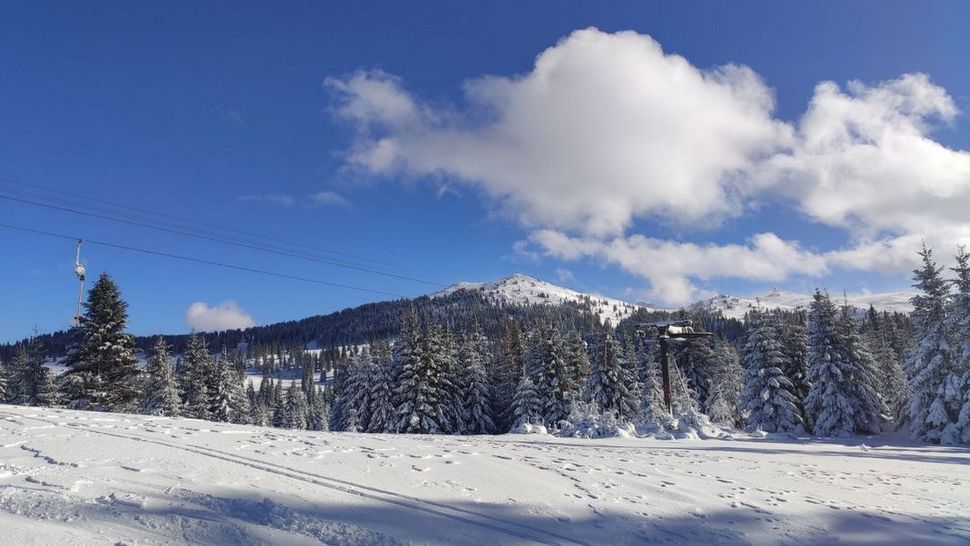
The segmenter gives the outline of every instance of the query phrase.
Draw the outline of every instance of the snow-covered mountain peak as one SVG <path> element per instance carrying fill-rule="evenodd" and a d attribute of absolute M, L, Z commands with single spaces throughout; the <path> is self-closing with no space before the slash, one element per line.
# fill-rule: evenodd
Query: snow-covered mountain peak
<path fill-rule="evenodd" d="M 591 311 L 599 316 L 601 321 L 609 320 L 614 326 L 621 320 L 644 306 L 620 300 L 592 294 L 584 293 L 549 283 L 521 273 L 517 273 L 487 282 L 460 282 L 432 295 L 433 298 L 448 295 L 460 290 L 479 290 L 488 298 L 505 303 L 520 305 L 544 304 L 559 305 L 569 302 L 589 305 Z"/>

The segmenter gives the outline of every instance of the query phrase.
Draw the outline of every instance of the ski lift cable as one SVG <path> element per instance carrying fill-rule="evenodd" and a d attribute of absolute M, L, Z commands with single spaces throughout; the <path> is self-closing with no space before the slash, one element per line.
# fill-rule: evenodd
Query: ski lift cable
<path fill-rule="evenodd" d="M 306 244 L 249 232 L 192 219 L 169 214 L 131 205 L 124 204 L 71 192 L 34 184 L 30 184 L 17 180 L 4 177 L 0 177 L 0 183 L 4 183 L 77 198 L 92 202 L 136 211 L 164 218 L 188 223 L 255 238 L 326 253 L 386 266 L 394 266 L 395 264 L 362 256 L 322 248 Z"/>
<path fill-rule="evenodd" d="M 301 251 L 271 246 L 265 243 L 246 240 L 239 240 L 238 236 L 227 235 L 210 231 L 200 233 L 198 229 L 132 215 L 115 211 L 94 211 L 78 208 L 75 204 L 47 196 L 29 195 L 24 196 L 24 192 L 15 190 L 15 195 L 9 195 L 10 190 L 0 189 L 4 191 L 8 194 L 0 194 L 0 199 L 107 220 L 205 240 L 267 252 L 308 261 L 352 269 L 369 273 L 397 278 L 404 280 L 441 287 L 446 286 L 442 283 L 388 272 L 361 265 L 310 254 Z"/>
<path fill-rule="evenodd" d="M 228 239 L 230 244 L 240 242 L 250 245 L 257 246 L 288 254 L 299 254 L 301 258 L 313 260 L 324 260 L 354 267 L 364 267 L 357 264 L 323 258 L 302 252 L 254 241 L 240 238 L 238 236 L 228 235 L 205 228 L 188 228 L 183 225 L 162 220 L 150 219 L 133 214 L 110 209 L 100 208 L 96 206 L 86 206 L 83 212 L 88 213 L 92 212 L 110 215 L 114 215 L 114 217 L 141 223 L 150 223 L 155 227 L 183 231 L 187 230 L 197 234 L 201 231 L 203 235 L 217 238 L 221 241 Z M 48 205 L 61 205 L 66 207 L 73 208 L 74 203 L 55 197 L 18 190 L 11 190 L 4 188 L 0 188 L 0 192 L 14 192 L 14 196 L 22 199 L 29 198 L 35 200 L 40 200 Z"/>
<path fill-rule="evenodd" d="M 164 227 L 131 220 L 123 219 L 104 214 L 86 211 L 74 208 L 46 203 L 0 194 L 0 199 L 86 216 L 124 224 L 147 228 L 174 234 L 251 249 L 264 252 L 310 261 L 403 280 L 441 287 L 447 286 L 442 283 L 417 278 L 339 262 L 301 254 L 270 249 L 264 247 L 243 242 L 229 240 L 183 230 Z"/>
<path fill-rule="evenodd" d="M 31 228 L 4 223 L 0 223 L 0 228 L 8 229 L 74 241 L 82 240 L 86 244 L 99 246 L 195 263 L 275 277 L 322 285 L 399 298 L 408 297 L 400 294 L 318 279 L 254 268 L 239 265 L 146 249 L 121 244 L 84 238 Z"/>

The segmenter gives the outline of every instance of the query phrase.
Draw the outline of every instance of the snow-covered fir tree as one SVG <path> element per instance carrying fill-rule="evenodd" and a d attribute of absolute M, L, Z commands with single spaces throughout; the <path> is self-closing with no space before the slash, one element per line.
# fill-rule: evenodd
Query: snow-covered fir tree
<path fill-rule="evenodd" d="M 211 354 L 203 336 L 192 333 L 186 350 L 182 357 L 182 364 L 179 379 L 181 397 L 185 415 L 200 419 L 210 419 L 211 406 L 208 385 L 214 362 Z"/>
<path fill-rule="evenodd" d="M 501 333 L 496 348 L 490 376 L 492 384 L 492 411 L 497 432 L 507 432 L 515 423 L 516 419 L 513 409 L 513 403 L 523 371 L 525 358 L 523 334 L 516 321 L 507 316 L 503 316 L 500 322 Z"/>
<path fill-rule="evenodd" d="M 523 374 L 520 380 L 513 399 L 512 410 L 514 418 L 514 426 L 519 426 L 525 424 L 543 424 L 541 403 L 534 384 L 528 375 Z"/>
<path fill-rule="evenodd" d="M 328 426 L 329 430 L 339 431 L 344 430 L 346 418 L 346 408 L 349 401 L 352 397 L 352 393 L 348 389 L 348 385 L 350 374 L 350 361 L 345 357 L 341 357 L 334 362 L 333 387 L 334 398 L 330 414 Z"/>
<path fill-rule="evenodd" d="M 9 392 L 8 389 L 8 371 L 7 367 L 1 359 L 0 362 L 0 403 L 3 403 L 7 401 Z"/>
<path fill-rule="evenodd" d="M 909 397 L 907 379 L 899 356 L 887 339 L 885 332 L 880 328 L 865 332 L 866 343 L 870 348 L 877 367 L 877 376 L 878 390 L 887 408 L 889 416 L 896 420 L 897 424 L 903 422 L 902 415 Z"/>
<path fill-rule="evenodd" d="M 785 320 L 779 321 L 779 332 L 784 362 L 782 369 L 786 376 L 793 384 L 792 392 L 796 399 L 796 403 L 803 413 L 804 401 L 807 396 L 811 386 L 808 379 L 807 344 L 807 331 L 805 325 L 807 318 L 803 310 L 799 309 Z"/>
<path fill-rule="evenodd" d="M 428 340 L 428 336 L 419 323 L 416 310 L 412 308 L 403 317 L 400 337 L 395 347 L 395 377 L 394 386 L 395 424 L 394 428 L 395 432 L 434 434 L 443 432 L 447 425 L 440 384 L 439 361 L 428 351 L 440 348 L 440 340 Z"/>
<path fill-rule="evenodd" d="M 852 397 L 850 384 L 854 367 L 849 359 L 848 350 L 835 305 L 827 293 L 816 289 L 808 316 L 808 338 L 807 347 L 808 377 L 811 387 L 803 405 L 806 417 L 815 435 L 822 436 L 845 435 L 853 433 L 856 427 L 854 414 L 857 404 Z"/>
<path fill-rule="evenodd" d="M 749 429 L 759 429 L 765 432 L 791 432 L 799 430 L 802 424 L 795 398 L 791 391 L 794 387 L 781 369 L 784 363 L 777 331 L 772 321 L 760 309 L 749 313 L 749 327 L 741 355 L 744 384 L 741 398 L 743 411 Z"/>
<path fill-rule="evenodd" d="M 440 420 L 441 433 L 454 433 L 459 431 L 460 426 L 464 419 L 463 395 L 459 381 L 457 349 L 454 337 L 452 333 L 438 324 L 430 324 L 425 337 L 426 346 L 423 352 L 426 358 L 431 360 L 430 366 L 436 370 L 438 400 L 437 411 L 443 416 Z"/>
<path fill-rule="evenodd" d="M 742 371 L 738 353 L 734 345 L 719 338 L 714 344 L 714 352 L 715 364 L 711 381 L 711 388 L 704 407 L 704 412 L 713 423 L 731 426 L 737 423 L 738 409 L 742 387 Z"/>
<path fill-rule="evenodd" d="M 700 408 L 706 404 L 712 386 L 715 364 L 715 356 L 711 340 L 707 338 L 690 338 L 681 343 L 677 352 L 676 365 Z"/>
<path fill-rule="evenodd" d="M 290 385 L 286 395 L 284 428 L 303 430 L 307 429 L 307 410 L 306 399 L 303 392 L 293 380 Z"/>
<path fill-rule="evenodd" d="M 242 394 L 239 388 L 239 379 L 229 360 L 223 351 L 215 365 L 213 389 L 209 394 L 209 418 L 214 421 L 227 422 L 239 422 L 242 408 Z"/>
<path fill-rule="evenodd" d="M 845 361 L 850 365 L 845 376 L 849 398 L 853 406 L 854 433 L 875 434 L 881 431 L 882 424 L 886 419 L 887 410 L 878 393 L 879 372 L 878 367 L 853 315 L 853 309 L 846 304 L 842 309 L 839 321 L 839 333 L 844 351 Z"/>
<path fill-rule="evenodd" d="M 921 292 L 911 300 L 915 308 L 912 314 L 916 344 L 906 360 L 905 369 L 909 378 L 910 398 L 907 413 L 911 436 L 918 440 L 940 444 L 945 429 L 956 425 L 960 410 L 955 396 L 947 388 L 953 369 L 953 358 L 947 314 L 950 297 L 949 285 L 942 275 L 943 268 L 935 263 L 932 257 L 932 251 L 924 245 L 919 252 L 923 267 L 914 271 L 914 286 Z"/>
<path fill-rule="evenodd" d="M 637 394 L 639 390 L 635 376 L 630 365 L 626 360 L 630 355 L 615 339 L 610 333 L 606 333 L 590 353 L 591 373 L 586 388 L 587 398 L 603 412 L 613 412 L 618 418 L 625 419 L 632 418 L 637 414 L 639 407 Z"/>
<path fill-rule="evenodd" d="M 58 394 L 54 381 L 53 375 L 44 364 L 43 350 L 37 338 L 33 338 L 19 345 L 18 351 L 12 363 L 12 368 L 15 372 L 13 379 L 16 385 L 13 390 L 15 397 L 11 400 L 16 404 L 30 406 L 52 406 L 58 403 Z"/>
<path fill-rule="evenodd" d="M 488 434 L 494 432 L 494 424 L 490 399 L 490 386 L 486 372 L 485 363 L 489 358 L 487 342 L 484 336 L 479 330 L 475 329 L 472 334 L 462 339 L 459 346 L 459 368 L 461 372 L 460 383 L 463 393 L 463 411 L 462 420 L 459 432 L 463 434 Z"/>
<path fill-rule="evenodd" d="M 955 413 L 955 419 L 952 424 L 944 429 L 941 435 L 941 443 L 952 445 L 970 445 L 970 256 L 967 252 L 966 247 L 961 245 L 955 257 L 956 267 L 952 269 L 956 276 L 953 282 L 956 292 L 953 296 L 947 320 L 952 341 L 952 368 L 944 385 L 945 402 L 949 410 Z"/>
<path fill-rule="evenodd" d="M 529 377 L 534 387 L 539 400 L 541 420 L 548 427 L 555 428 L 558 422 L 568 416 L 570 408 L 569 404 L 575 393 L 568 390 L 572 382 L 572 373 L 567 366 L 566 344 L 558 330 L 547 324 L 536 328 L 529 335 L 523 374 Z"/>
<path fill-rule="evenodd" d="M 181 416 L 182 405 L 178 386 L 173 371 L 169 346 L 163 337 L 159 336 L 156 340 L 147 364 L 147 377 L 141 403 L 141 412 L 148 415 L 169 416 Z"/>
<path fill-rule="evenodd" d="M 392 364 L 392 355 L 390 345 L 385 341 L 380 341 L 372 344 L 372 356 L 373 362 L 372 375 L 369 379 L 370 400 L 368 432 L 389 432 L 393 431 L 395 409 L 393 405 Z"/>
<path fill-rule="evenodd" d="M 266 426 L 268 423 L 268 411 L 264 400 L 260 396 L 255 389 L 252 380 L 247 382 L 246 395 L 249 401 L 249 413 L 248 422 L 253 425 L 260 426 Z"/>
<path fill-rule="evenodd" d="M 134 410 L 139 396 L 137 380 L 141 372 L 134 354 L 134 342 L 132 336 L 125 331 L 127 327 L 127 304 L 122 298 L 117 285 L 107 274 L 102 274 L 88 294 L 80 327 L 75 329 L 76 345 L 67 358 L 67 366 L 69 407 L 107 411 L 125 411 Z"/>
<path fill-rule="evenodd" d="M 344 391 L 342 395 L 345 399 L 342 405 L 345 412 L 352 408 L 354 413 L 355 427 L 358 431 L 367 431 L 370 419 L 371 403 L 371 381 L 374 375 L 375 366 L 371 358 L 369 350 L 365 348 L 351 359 L 347 369 L 347 380 L 344 386 Z M 341 429 L 345 430 L 346 422 Z"/>
<path fill-rule="evenodd" d="M 645 422 L 656 422 L 665 420 L 669 415 L 665 405 L 663 393 L 663 386 L 659 361 L 659 348 L 657 343 L 640 342 L 636 351 L 637 365 L 637 376 L 640 389 L 638 396 L 639 409 L 638 414 L 638 420 Z"/>
<path fill-rule="evenodd" d="M 271 398 L 272 402 L 272 416 L 271 420 L 272 426 L 279 428 L 285 428 L 287 421 L 287 400 L 283 392 L 282 385 L 282 380 L 275 382 L 273 389 Z"/>
<path fill-rule="evenodd" d="M 574 398 L 578 397 L 588 380 L 591 370 L 590 360 L 586 345 L 578 331 L 572 331 L 567 337 L 565 343 L 565 355 L 567 376 L 564 387 L 564 391 Z"/>

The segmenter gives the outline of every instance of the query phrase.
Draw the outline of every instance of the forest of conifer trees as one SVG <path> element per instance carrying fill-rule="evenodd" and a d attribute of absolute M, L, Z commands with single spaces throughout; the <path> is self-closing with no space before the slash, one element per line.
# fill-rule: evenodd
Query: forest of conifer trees
<path fill-rule="evenodd" d="M 647 433 L 707 424 L 762 433 L 831 436 L 878 434 L 891 426 L 904 427 L 919 441 L 970 446 L 970 257 L 961 247 L 950 275 L 934 261 L 930 248 L 921 249 L 922 267 L 914 272 L 915 310 L 910 316 L 868 310 L 864 315 L 818 290 L 809 308 L 792 312 L 757 309 L 747 314 L 741 331 L 719 316 L 687 315 L 717 334 L 711 339 L 692 339 L 675 345 L 671 359 L 671 407 L 668 413 L 663 400 L 657 344 L 635 326 L 645 318 L 637 313 L 614 328 L 549 313 L 502 313 L 484 329 L 474 314 L 460 319 L 417 305 L 400 306 L 395 337 L 375 337 L 368 343 L 327 347 L 312 352 L 299 345 L 239 343 L 214 349 L 203 335 L 192 334 L 176 355 L 166 337 L 156 337 L 143 366 L 139 366 L 133 337 L 127 333 L 127 305 L 113 279 L 103 274 L 88 294 L 82 325 L 72 331 L 63 374 L 56 376 L 46 367 L 41 337 L 21 342 L 0 366 L 0 398 L 7 403 L 183 417 L 295 429 L 422 434 L 492 434 L 536 430 L 576 436 L 615 435 L 619 430 Z"/>

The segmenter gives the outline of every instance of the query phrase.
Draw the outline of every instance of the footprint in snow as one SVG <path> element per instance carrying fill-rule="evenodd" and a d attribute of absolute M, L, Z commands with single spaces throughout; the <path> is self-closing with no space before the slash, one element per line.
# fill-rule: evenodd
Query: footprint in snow
<path fill-rule="evenodd" d="M 429 467 L 419 467 L 415 465 L 412 465 L 412 470 L 419 472 L 426 472 L 431 470 L 431 468 Z"/>

